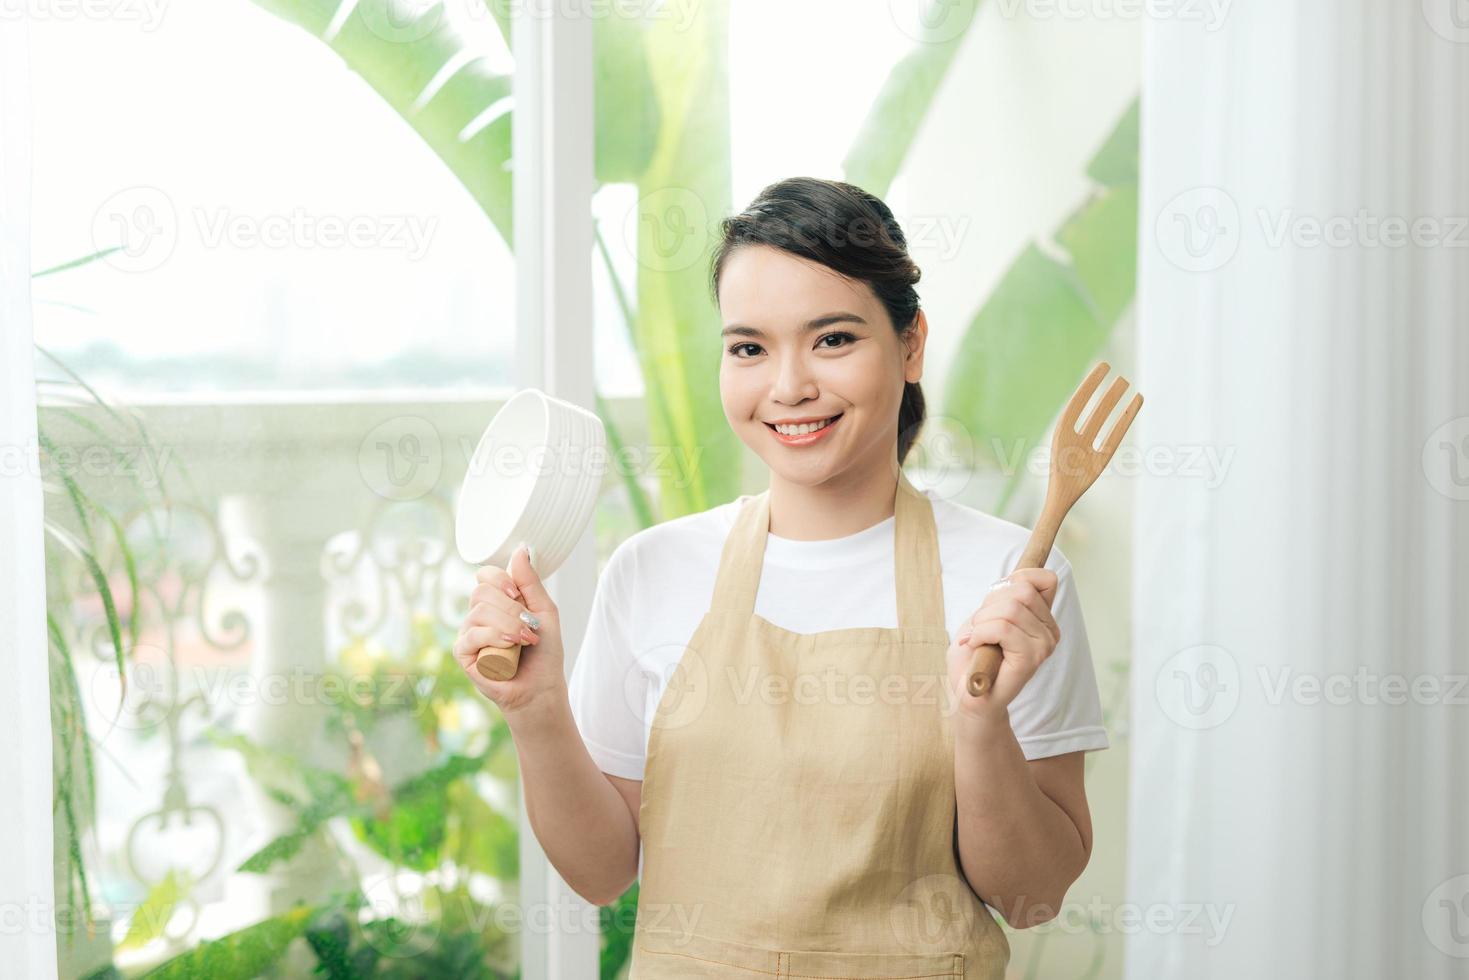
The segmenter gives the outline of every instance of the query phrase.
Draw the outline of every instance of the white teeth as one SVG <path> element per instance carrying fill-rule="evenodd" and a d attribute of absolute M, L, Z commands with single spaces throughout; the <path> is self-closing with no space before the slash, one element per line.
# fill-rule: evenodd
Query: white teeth
<path fill-rule="evenodd" d="M 827 419 L 820 422 L 795 425 L 789 425 L 775 424 L 775 429 L 781 434 L 792 436 L 806 434 L 817 431 L 832 423 L 833 419 Z"/>

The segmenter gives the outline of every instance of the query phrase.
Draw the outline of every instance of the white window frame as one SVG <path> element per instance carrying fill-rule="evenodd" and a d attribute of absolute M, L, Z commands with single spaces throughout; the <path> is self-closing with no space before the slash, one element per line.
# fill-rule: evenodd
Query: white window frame
<path fill-rule="evenodd" d="M 594 404 L 592 265 L 594 237 L 592 207 L 594 187 L 593 47 L 592 19 L 582 16 L 567 17 L 535 4 L 520 6 L 512 17 L 514 124 L 512 145 L 514 250 L 517 272 L 517 382 L 591 409 Z M 601 942 L 597 908 L 573 893 L 548 861 L 529 825 L 522 797 L 520 820 L 521 974 L 528 978 L 597 978 Z M 589 527 L 571 557 L 547 582 L 560 610 L 568 647 L 566 665 L 569 672 L 586 623 L 596 577 L 595 543 Z"/>
<path fill-rule="evenodd" d="M 8 735 L 0 760 L 0 878 L 0 958 L 5 975 L 32 977 L 57 976 L 52 825 L 52 742 L 45 609 L 42 489 L 39 472 L 30 465 L 38 460 L 29 242 L 31 147 L 27 11 L 21 9 L 19 17 L 0 17 L 0 445 L 9 450 L 8 472 L 0 472 L 0 677 L 0 719 L 4 719 Z"/>

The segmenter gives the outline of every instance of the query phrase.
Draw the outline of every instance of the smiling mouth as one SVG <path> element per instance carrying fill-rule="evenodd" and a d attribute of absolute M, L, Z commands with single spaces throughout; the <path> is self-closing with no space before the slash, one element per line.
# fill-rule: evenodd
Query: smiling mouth
<path fill-rule="evenodd" d="M 824 432 L 831 427 L 841 418 L 843 413 L 839 413 L 815 423 L 807 423 L 797 426 L 780 426 L 767 422 L 763 423 L 775 434 L 784 440 L 800 440 L 807 439 Z"/>

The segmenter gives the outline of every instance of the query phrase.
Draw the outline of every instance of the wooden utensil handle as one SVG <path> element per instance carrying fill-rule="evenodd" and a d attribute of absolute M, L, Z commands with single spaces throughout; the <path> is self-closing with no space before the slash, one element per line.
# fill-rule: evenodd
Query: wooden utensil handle
<path fill-rule="evenodd" d="M 517 645 L 509 648 L 489 647 L 483 648 L 478 652 L 475 667 L 481 675 L 491 680 L 501 681 L 513 678 L 517 672 L 522 646 Z"/>
<path fill-rule="evenodd" d="M 1014 570 L 1043 567 L 1050 553 L 1064 513 L 1056 514 L 1054 508 L 1046 507 L 1030 536 L 1027 546 Z M 983 696 L 991 690 L 1003 659 L 1002 648 L 993 644 L 984 644 L 976 649 L 971 659 L 966 679 L 966 689 L 975 697 Z"/>

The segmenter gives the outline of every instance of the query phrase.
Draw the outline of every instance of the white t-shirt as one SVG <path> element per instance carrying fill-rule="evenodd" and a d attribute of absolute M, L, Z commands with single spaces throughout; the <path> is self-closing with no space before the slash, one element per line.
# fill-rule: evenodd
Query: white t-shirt
<path fill-rule="evenodd" d="M 636 533 L 617 546 L 600 574 L 587 630 L 569 680 L 572 714 L 591 756 L 604 773 L 641 781 L 653 713 L 681 655 L 710 604 L 722 547 L 746 495 L 730 502 L 664 522 Z M 849 627 L 897 627 L 893 515 L 867 529 L 834 540 L 796 540 L 768 534 L 754 613 L 785 629 L 805 634 Z M 1090 649 L 1069 563 L 1056 547 L 1046 564 L 1059 578 L 1051 609 L 1062 634 L 1056 649 L 1008 706 L 1011 724 L 1027 760 L 1108 747 Z M 922 490 L 932 504 L 939 542 L 946 625 L 951 638 L 983 601 L 989 585 L 1009 572 L 1023 551 L 1030 532 L 1019 525 Z"/>

